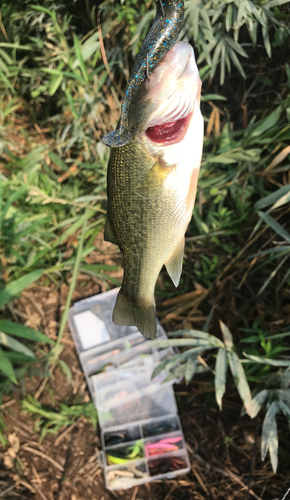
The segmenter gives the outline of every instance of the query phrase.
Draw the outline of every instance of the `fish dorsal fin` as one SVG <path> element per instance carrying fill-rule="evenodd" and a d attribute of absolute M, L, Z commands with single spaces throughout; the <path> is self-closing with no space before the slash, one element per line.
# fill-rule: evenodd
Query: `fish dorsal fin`
<path fill-rule="evenodd" d="M 110 222 L 107 215 L 105 223 L 104 236 L 104 240 L 112 243 L 116 245 L 118 245 L 117 241 Z"/>
<path fill-rule="evenodd" d="M 180 277 L 182 270 L 182 265 L 184 253 L 184 249 L 185 239 L 183 238 L 181 242 L 176 246 L 174 251 L 171 257 L 168 262 L 165 263 L 165 264 L 167 271 L 171 278 L 175 286 L 177 287 L 179 283 Z"/>

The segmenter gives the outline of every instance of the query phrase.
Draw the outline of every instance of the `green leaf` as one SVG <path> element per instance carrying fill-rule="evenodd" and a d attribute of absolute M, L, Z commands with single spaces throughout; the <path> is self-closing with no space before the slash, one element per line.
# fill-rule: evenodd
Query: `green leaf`
<path fill-rule="evenodd" d="M 196 370 L 197 364 L 197 358 L 195 357 L 189 357 L 186 363 L 184 375 L 185 376 L 185 380 L 187 384 L 190 382 L 194 375 Z"/>
<path fill-rule="evenodd" d="M 288 421 L 289 427 L 290 425 L 290 408 L 285 402 L 280 399 L 279 400 L 275 402 L 279 408 L 283 413 L 287 419 Z"/>
<path fill-rule="evenodd" d="M 79 41 L 76 35 L 74 33 L 73 37 L 75 50 L 77 58 L 79 62 L 80 67 L 84 78 L 87 83 L 89 82 L 89 78 L 85 64 L 83 58 Z"/>
<path fill-rule="evenodd" d="M 201 346 L 201 350 L 204 345 L 208 345 L 209 344 L 208 340 L 200 339 L 188 339 L 184 338 L 186 339 L 154 340 L 150 343 L 152 347 L 158 348 L 175 347 L 173 346 L 180 347 L 186 347 Z M 216 347 L 217 345 L 216 343 L 212 343 L 212 348 Z"/>
<path fill-rule="evenodd" d="M 215 394 L 217 403 L 221 412 L 222 409 L 222 399 L 225 392 L 226 387 L 227 365 L 227 355 L 225 349 L 220 348 L 218 351 L 216 360 L 215 369 Z"/>
<path fill-rule="evenodd" d="M 45 271 L 45 269 L 40 269 L 31 272 L 9 284 L 0 292 L 0 309 L 9 301 L 21 292 L 26 288 L 39 279 Z"/>
<path fill-rule="evenodd" d="M 258 214 L 261 219 L 267 224 L 278 234 L 283 238 L 290 243 L 290 235 L 276 220 L 266 213 L 259 211 L 258 210 Z"/>
<path fill-rule="evenodd" d="M 289 0 L 268 0 L 270 1 L 266 2 L 263 4 L 263 8 L 267 9 L 271 9 L 270 8 L 282 5 L 289 3 Z"/>
<path fill-rule="evenodd" d="M 57 341 L 57 346 L 59 346 L 65 327 L 73 293 L 75 289 L 77 279 L 77 275 L 79 270 L 80 264 L 82 258 L 83 246 L 87 224 L 87 222 L 90 212 L 87 208 L 83 216 L 84 220 L 80 239 L 75 260 L 72 277 L 67 298 L 66 301 L 60 324 Z"/>
<path fill-rule="evenodd" d="M 199 354 L 199 352 L 212 349 L 212 345 L 205 345 L 201 347 L 196 347 L 188 350 L 182 353 L 177 355 L 170 359 L 167 359 L 161 362 L 154 370 L 152 374 L 152 378 L 153 378 L 159 374 L 159 373 L 165 369 L 169 369 L 178 363 L 183 361 L 189 358 L 190 356 L 194 356 Z"/>
<path fill-rule="evenodd" d="M 277 203 L 285 197 L 283 196 L 289 196 L 289 200 L 287 201 L 290 201 L 290 184 L 288 184 L 284 186 L 266 196 L 262 198 L 257 202 L 256 202 L 254 206 L 255 210 L 259 210 L 271 205 L 273 205 L 271 209 L 276 208 L 284 204 L 284 200 L 282 203 Z"/>
<path fill-rule="evenodd" d="M 264 461 L 269 449 L 271 463 L 274 473 L 276 473 L 278 464 L 278 436 L 276 418 L 275 418 L 278 411 L 278 407 L 275 401 L 269 407 L 264 420 L 262 428 L 261 454 L 262 461 Z"/>
<path fill-rule="evenodd" d="M 27 347 L 0 330 L 0 344 L 1 344 L 17 352 L 19 352 L 33 358 L 35 358 L 34 353 L 28 348 Z"/>
<path fill-rule="evenodd" d="M 58 166 L 63 170 L 65 171 L 69 171 L 69 169 L 65 162 L 56 154 L 54 152 L 50 152 L 49 155 L 48 155 L 52 162 L 56 164 Z"/>
<path fill-rule="evenodd" d="M 228 327 L 221 321 L 219 321 L 225 345 L 228 349 L 232 349 L 233 345 L 233 340 L 232 335 Z"/>
<path fill-rule="evenodd" d="M 206 95 L 201 95 L 201 101 L 210 101 L 219 100 L 227 100 L 227 98 L 223 96 L 216 94 L 204 94 Z"/>
<path fill-rule="evenodd" d="M 44 334 L 21 324 L 15 323 L 9 320 L 0 320 L 0 328 L 3 332 L 30 340 L 36 342 L 42 342 L 52 344 L 56 343 L 54 341 Z"/>
<path fill-rule="evenodd" d="M 252 400 L 249 406 L 249 415 L 252 419 L 256 417 L 263 405 L 267 398 L 269 394 L 267 390 L 263 390 L 256 394 L 255 396 Z"/>
<path fill-rule="evenodd" d="M 260 121 L 258 125 L 255 129 L 251 131 L 251 137 L 253 138 L 258 136 L 262 134 L 262 133 L 275 126 L 279 119 L 283 110 L 283 109 L 282 105 L 279 105 L 268 117 Z"/>
<path fill-rule="evenodd" d="M 258 295 L 260 295 L 266 288 L 270 282 L 275 276 L 279 270 L 290 256 L 290 252 L 287 252 L 287 255 L 285 256 L 271 273 L 258 292 L 257 296 Z"/>
<path fill-rule="evenodd" d="M 0 371 L 2 371 L 10 380 L 16 384 L 17 384 L 17 380 L 16 379 L 14 370 L 12 365 L 8 358 L 6 357 L 5 353 L 0 346 Z"/>
<path fill-rule="evenodd" d="M 237 354 L 230 350 L 227 354 L 231 371 L 233 376 L 236 387 L 242 400 L 247 413 L 250 417 L 250 411 L 252 398 L 250 388 L 247 380 L 246 375 L 241 362 Z"/>
<path fill-rule="evenodd" d="M 244 352 L 243 353 L 243 354 L 246 358 L 251 360 L 257 363 L 262 364 L 266 364 L 271 366 L 282 367 L 289 367 L 290 365 L 290 359 L 286 361 L 287 360 L 282 360 L 272 359 L 260 356 L 250 355 Z"/>
<path fill-rule="evenodd" d="M 10 196 L 3 209 L 0 217 L 0 228 L 4 220 L 9 209 L 13 203 L 23 196 L 24 192 L 27 190 L 27 186 L 26 184 L 16 191 Z"/>
<path fill-rule="evenodd" d="M 72 375 L 71 370 L 67 363 L 65 361 L 58 359 L 58 360 L 57 364 L 63 373 L 66 377 L 69 383 L 70 383 L 72 379 Z"/>
<path fill-rule="evenodd" d="M 178 335 L 186 335 L 192 338 L 199 339 L 203 339 L 207 341 L 207 343 L 212 343 L 213 346 L 224 347 L 224 345 L 222 341 L 213 335 L 210 334 L 205 332 L 206 331 L 202 331 L 191 329 L 193 330 L 189 330 L 185 329 L 187 330 L 178 330 L 170 333 L 170 337 Z M 189 339 L 186 340 L 190 341 Z"/>
<path fill-rule="evenodd" d="M 61 74 L 58 76 L 52 77 L 50 81 L 49 90 L 50 97 L 51 96 L 53 96 L 59 87 L 63 79 L 63 75 Z"/>

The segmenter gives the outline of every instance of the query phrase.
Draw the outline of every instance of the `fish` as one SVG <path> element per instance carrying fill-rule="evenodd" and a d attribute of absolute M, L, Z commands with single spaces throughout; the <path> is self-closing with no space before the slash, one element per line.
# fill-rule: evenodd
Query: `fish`
<path fill-rule="evenodd" d="M 146 78 L 150 77 L 150 75 L 174 45 L 178 37 L 183 26 L 184 16 L 184 4 L 183 0 L 157 0 L 157 7 L 154 22 L 138 54 L 125 89 L 124 98 L 122 103 L 121 114 L 116 130 L 106 135 L 102 140 L 104 144 L 110 147 L 119 147 L 128 144 L 134 136 L 138 129 L 138 125 L 135 119 L 135 129 L 128 124 L 128 116 L 130 113 L 130 106 L 133 97 Z"/>
<path fill-rule="evenodd" d="M 107 174 L 108 207 L 105 225 L 104 239 L 118 245 L 123 257 L 124 277 L 113 312 L 113 322 L 117 325 L 135 326 L 147 338 L 155 338 L 157 332 L 156 313 L 154 294 L 157 278 L 164 264 L 175 286 L 179 284 L 184 253 L 185 233 L 191 217 L 195 199 L 203 144 L 203 119 L 200 109 L 201 82 L 192 47 L 186 42 L 177 42 L 151 74 L 150 79 L 143 82 L 133 97 L 128 116 L 128 124 L 133 127 L 138 124 L 135 136 L 127 145 L 111 148 Z"/>

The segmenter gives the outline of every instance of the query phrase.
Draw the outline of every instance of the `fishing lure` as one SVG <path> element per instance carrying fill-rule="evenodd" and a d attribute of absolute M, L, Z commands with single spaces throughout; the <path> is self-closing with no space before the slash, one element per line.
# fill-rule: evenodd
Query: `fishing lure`
<path fill-rule="evenodd" d="M 132 124 L 128 119 L 132 98 L 146 78 L 150 79 L 150 74 L 159 64 L 174 45 L 178 37 L 183 25 L 184 15 L 184 5 L 183 0 L 160 0 L 157 4 L 156 16 L 153 24 L 141 48 L 134 65 L 127 84 L 121 110 L 121 116 L 116 130 L 106 135 L 103 139 L 103 143 L 110 147 L 119 147 L 128 144 L 134 136 L 138 129 L 139 124 L 137 119 Z"/>
<path fill-rule="evenodd" d="M 179 450 L 179 446 L 174 443 L 181 443 L 182 441 L 182 437 L 172 437 L 170 438 L 166 438 L 156 442 L 152 443 L 149 443 L 151 442 L 145 444 L 145 452 L 147 456 L 153 456 L 165 453 Z"/>
<path fill-rule="evenodd" d="M 136 441 L 135 445 L 124 447 L 116 448 L 112 450 L 110 449 L 107 453 L 107 459 L 109 464 L 125 464 L 129 461 L 144 457 L 144 453 L 143 446 L 141 441 Z"/>
<path fill-rule="evenodd" d="M 162 457 L 164 458 L 150 460 L 148 463 L 149 470 L 150 476 L 156 476 L 158 475 L 176 471 L 176 470 L 185 469 L 187 468 L 187 464 L 185 460 L 181 457 L 170 457 L 166 458 Z"/>

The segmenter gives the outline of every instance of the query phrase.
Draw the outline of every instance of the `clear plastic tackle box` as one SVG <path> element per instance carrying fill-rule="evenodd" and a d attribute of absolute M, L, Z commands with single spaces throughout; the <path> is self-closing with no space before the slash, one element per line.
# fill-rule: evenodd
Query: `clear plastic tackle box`
<path fill-rule="evenodd" d="M 163 371 L 152 379 L 153 370 L 163 359 L 174 354 L 174 350 L 170 348 L 157 349 L 151 345 L 152 341 L 145 339 L 135 327 L 116 326 L 112 321 L 112 312 L 115 304 L 118 288 L 75 303 L 69 312 L 68 319 L 70 328 L 91 395 L 98 412 L 101 434 L 102 450 L 100 454 L 100 462 L 104 468 L 106 487 L 110 490 L 125 489 L 157 479 L 173 478 L 189 471 L 190 467 L 172 385 L 174 380 L 166 381 L 167 373 Z M 165 332 L 158 322 L 157 339 L 167 339 Z"/>

